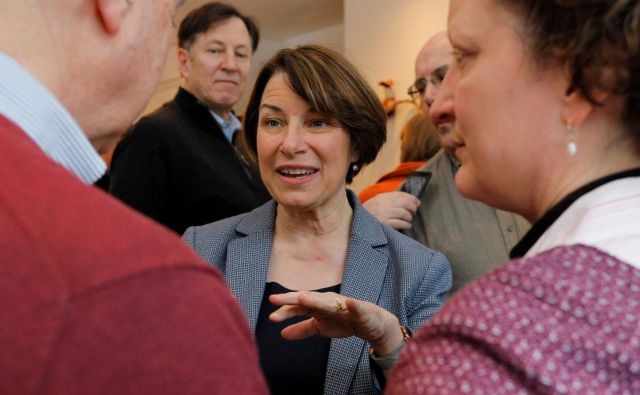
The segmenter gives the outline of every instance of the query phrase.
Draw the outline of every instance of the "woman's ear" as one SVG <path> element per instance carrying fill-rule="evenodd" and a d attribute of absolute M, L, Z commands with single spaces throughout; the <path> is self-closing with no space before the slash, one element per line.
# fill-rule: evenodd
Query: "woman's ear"
<path fill-rule="evenodd" d="M 125 16 L 133 4 L 131 0 L 96 0 L 95 2 L 97 14 L 101 21 L 104 28 L 107 33 L 112 35 L 117 33 L 120 29 Z"/>
<path fill-rule="evenodd" d="M 351 153 L 350 159 L 350 163 L 356 163 L 358 162 L 359 156 L 355 150 L 354 148 Z"/>
<path fill-rule="evenodd" d="M 563 98 L 564 106 L 562 113 L 563 120 L 566 122 L 571 122 L 572 125 L 579 128 L 585 120 L 594 109 L 595 105 L 590 101 L 579 91 L 570 87 L 566 92 Z M 595 90 L 592 94 L 594 100 L 601 104 L 607 97 L 608 93 L 600 90 Z"/>

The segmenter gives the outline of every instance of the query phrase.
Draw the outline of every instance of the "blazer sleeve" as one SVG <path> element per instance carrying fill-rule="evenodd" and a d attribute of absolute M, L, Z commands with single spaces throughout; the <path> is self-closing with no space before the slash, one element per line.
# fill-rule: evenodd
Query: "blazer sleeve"
<path fill-rule="evenodd" d="M 415 332 L 441 308 L 450 289 L 452 284 L 452 274 L 450 265 L 446 257 L 440 252 L 429 250 L 430 257 L 426 268 L 409 304 L 410 308 L 407 309 L 407 325 L 411 331 Z"/>
<path fill-rule="evenodd" d="M 191 227 L 187 228 L 185 232 L 182 236 L 183 241 L 187 243 L 191 248 L 195 250 L 196 248 L 195 244 L 196 240 L 195 227 Z"/>

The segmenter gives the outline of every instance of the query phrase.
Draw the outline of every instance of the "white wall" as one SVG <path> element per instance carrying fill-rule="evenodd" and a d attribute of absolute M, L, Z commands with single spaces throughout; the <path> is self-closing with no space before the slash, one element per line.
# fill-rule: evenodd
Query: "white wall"
<path fill-rule="evenodd" d="M 448 0 L 345 0 L 344 25 L 346 55 L 359 69 L 377 90 L 382 99 L 384 90 L 378 83 L 383 80 L 392 79 L 396 99 L 408 99 L 406 91 L 414 79 L 414 61 L 416 54 L 429 37 L 439 31 L 446 29 L 446 19 L 448 11 Z M 388 123 L 387 142 L 375 162 L 364 169 L 356 178 L 350 187 L 357 192 L 373 183 L 382 175 L 394 168 L 399 161 L 400 144 L 399 137 L 402 126 L 414 113 L 412 106 L 400 105 L 395 116 L 390 118 Z"/>
<path fill-rule="evenodd" d="M 333 49 L 341 53 L 344 53 L 344 24 L 338 24 L 297 36 L 291 38 L 285 41 L 284 43 L 286 47 L 293 47 L 306 44 L 320 44 Z"/>

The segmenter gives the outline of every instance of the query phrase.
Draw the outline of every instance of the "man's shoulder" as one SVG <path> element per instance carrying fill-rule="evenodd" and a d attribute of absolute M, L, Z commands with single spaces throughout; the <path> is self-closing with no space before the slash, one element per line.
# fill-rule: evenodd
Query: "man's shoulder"
<path fill-rule="evenodd" d="M 79 290 L 157 268 L 166 268 L 172 266 L 199 266 L 201 262 L 177 237 L 154 222 L 136 213 L 120 202 L 94 187 L 85 185 L 66 170 L 46 157 L 34 145 L 13 149 L 3 149 L 4 160 L 9 162 L 0 173 L 4 180 L 3 188 L 5 192 L 0 198 L 4 221 L 0 225 L 0 232 L 7 243 L 1 254 L 9 259 L 13 256 L 26 258 L 17 246 L 31 245 L 31 261 L 20 264 L 42 265 L 57 272 L 72 289 Z"/>
<path fill-rule="evenodd" d="M 188 115 L 181 111 L 175 101 L 169 101 L 156 110 L 140 118 L 129 130 L 125 136 L 133 135 L 136 138 L 144 138 L 153 135 L 155 138 L 165 136 L 171 136 L 177 133 L 175 132 L 183 129 L 190 123 Z"/>
<path fill-rule="evenodd" d="M 85 185 L 65 169 L 48 158 L 18 129 L 0 124 L 0 149 L 4 153 L 0 159 L 0 176 L 4 180 L 0 200 L 0 262 L 6 262 L 0 281 L 0 290 L 3 296 L 3 322 L 9 324 L 1 334 L 5 347 L 0 358 L 0 383 L 7 384 L 7 374 L 13 374 L 11 392 L 33 392 L 26 389 L 41 381 L 40 375 L 54 345 L 59 348 L 56 336 L 61 333 L 60 328 L 72 320 L 77 325 L 70 331 L 83 329 L 83 317 L 91 318 L 109 311 L 102 302 L 109 295 L 121 295 L 127 302 L 115 311 L 137 311 L 140 293 L 128 293 L 133 289 L 142 289 L 150 295 L 163 290 L 174 274 L 184 274 L 190 279 L 214 288 L 219 295 L 225 292 L 220 275 L 205 264 L 176 237 L 160 226 L 134 212 L 96 188 Z M 102 322 L 106 326 L 113 325 L 109 336 L 123 336 L 113 322 Z M 65 340 L 73 336 L 67 332 Z"/>

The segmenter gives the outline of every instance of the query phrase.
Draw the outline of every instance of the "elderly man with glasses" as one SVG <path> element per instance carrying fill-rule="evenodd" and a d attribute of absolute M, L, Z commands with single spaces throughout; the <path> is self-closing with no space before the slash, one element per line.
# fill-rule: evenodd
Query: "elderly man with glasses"
<path fill-rule="evenodd" d="M 416 196 L 400 191 L 409 189 L 401 187 L 399 191 L 380 194 L 364 203 L 365 207 L 382 222 L 404 232 L 425 245 L 446 255 L 452 267 L 453 279 L 452 293 L 508 259 L 510 250 L 522 237 L 530 225 L 521 217 L 514 214 L 494 209 L 479 202 L 466 199 L 456 190 L 454 178 L 460 165 L 455 155 L 455 143 L 450 136 L 455 120 L 446 116 L 432 119 L 439 132 L 439 139 L 442 149 L 427 163 L 417 171 L 432 174 L 427 186 Z M 415 100 L 420 100 L 420 107 L 428 115 L 438 95 L 439 88 L 453 60 L 453 51 L 445 32 L 440 32 L 427 41 L 417 56 L 415 66 L 416 80 L 407 93 Z M 436 105 L 443 106 L 452 104 L 440 100 Z"/>

